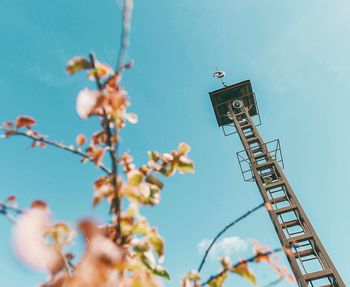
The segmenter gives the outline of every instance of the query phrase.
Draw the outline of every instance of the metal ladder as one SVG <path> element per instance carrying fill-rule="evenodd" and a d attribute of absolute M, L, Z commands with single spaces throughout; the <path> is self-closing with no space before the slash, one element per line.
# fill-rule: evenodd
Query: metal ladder
<path fill-rule="evenodd" d="M 249 161 L 252 174 L 262 196 L 283 248 L 299 286 L 302 287 L 346 287 L 332 262 L 304 211 L 277 160 L 272 157 L 258 131 L 250 115 L 247 106 L 237 110 L 229 102 L 227 107 L 237 132 L 243 145 Z"/>

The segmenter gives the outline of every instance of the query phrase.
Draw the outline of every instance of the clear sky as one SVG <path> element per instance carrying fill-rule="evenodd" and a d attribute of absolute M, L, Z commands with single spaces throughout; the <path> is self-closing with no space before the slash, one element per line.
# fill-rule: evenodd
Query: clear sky
<path fill-rule="evenodd" d="M 147 160 L 146 150 L 154 149 L 164 152 L 176 148 L 179 142 L 185 141 L 192 146 L 191 156 L 197 165 L 195 175 L 177 176 L 166 181 L 161 203 L 157 208 L 143 210 L 167 241 L 165 266 L 170 270 L 172 280 L 165 286 L 178 286 L 181 276 L 189 270 L 197 268 L 201 258 L 197 246 L 200 240 L 212 238 L 218 230 L 244 212 L 262 201 L 255 184 L 243 182 L 235 155 L 242 148 L 237 136 L 225 137 L 217 126 L 207 92 L 219 88 L 220 84 L 211 77 L 216 65 L 227 73 L 227 84 L 251 79 L 257 97 L 263 122 L 260 131 L 267 141 L 277 138 L 281 140 L 287 175 L 314 226 L 346 284 L 350 283 L 350 253 L 348 245 L 350 230 L 349 160 L 350 52 L 350 2 L 345 0 L 276 1 L 241 0 L 163 1 L 150 0 L 135 2 L 129 57 L 135 60 L 135 67 L 124 75 L 123 82 L 133 101 L 131 110 L 139 114 L 139 124 L 127 128 L 122 136 L 122 149 L 129 149 L 139 165 Z M 90 85 L 83 75 L 70 77 L 64 73 L 66 62 L 73 56 L 95 51 L 100 59 L 114 64 L 119 46 L 120 26 L 120 10 L 114 1 L 46 1 L 2 0 L 0 13 L 1 59 L 0 85 L 1 89 L 0 121 L 14 120 L 18 114 L 29 114 L 37 119 L 39 130 L 59 140 L 73 143 L 77 134 L 81 132 L 87 134 L 96 128 L 96 122 L 81 121 L 75 113 L 75 98 L 80 89 Z M 77 157 L 52 149 L 31 149 L 28 141 L 18 138 L 0 141 L 0 198 L 16 193 L 20 205 L 27 206 L 32 199 L 41 198 L 48 200 L 55 218 L 73 222 L 87 215 L 93 215 L 101 219 L 106 217 L 104 208 L 91 209 L 92 183 L 99 173 L 92 165 L 81 166 Z M 0 286 L 16 287 L 33 286 L 42 281 L 43 275 L 29 272 L 16 262 L 12 253 L 10 240 L 11 224 L 0 218 Z M 226 236 L 238 236 L 243 240 L 254 238 L 273 247 L 280 246 L 266 211 L 261 210 L 229 232 Z M 274 279 L 274 273 L 259 267 L 256 272 L 261 286 Z M 204 277 L 216 271 L 220 266 L 211 259 L 203 270 Z M 241 279 L 236 277 L 231 286 L 249 286 Z M 232 260 L 244 255 L 233 253 Z M 292 286 L 284 282 L 281 286 Z"/>

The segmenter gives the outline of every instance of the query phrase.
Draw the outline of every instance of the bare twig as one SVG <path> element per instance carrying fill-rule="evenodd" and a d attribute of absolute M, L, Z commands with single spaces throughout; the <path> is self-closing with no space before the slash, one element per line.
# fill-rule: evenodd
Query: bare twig
<path fill-rule="evenodd" d="M 265 205 L 264 204 L 264 203 L 259 204 L 259 205 L 248 211 L 226 226 L 217 234 L 207 249 L 203 258 L 199 266 L 197 271 L 200 272 L 205 262 L 209 252 L 212 247 L 221 235 L 225 233 L 228 229 L 232 227 L 237 223 L 249 216 L 251 214 L 258 210 Z"/>
<path fill-rule="evenodd" d="M 274 253 L 280 252 L 283 249 L 281 248 L 276 248 L 276 249 L 262 253 L 259 253 L 245 260 L 243 260 L 231 266 L 231 269 L 236 268 L 241 265 L 241 264 L 254 262 L 260 257 L 268 256 Z M 225 268 L 222 271 L 215 275 L 210 277 L 210 278 L 200 285 L 200 286 L 204 286 L 208 284 L 211 281 L 221 276 L 226 272 L 230 270 Z"/>
<path fill-rule="evenodd" d="M 92 67 L 94 72 L 94 76 L 98 90 L 101 92 L 103 92 L 103 86 L 96 70 L 96 64 L 95 57 L 93 53 L 90 53 L 89 56 Z"/>
<path fill-rule="evenodd" d="M 131 62 L 127 64 L 126 63 L 126 55 L 130 40 L 130 33 L 131 21 L 133 6 L 133 0 L 123 0 L 123 11 L 122 24 L 122 28 L 119 53 L 116 67 L 114 73 L 115 74 L 110 75 L 105 81 L 101 83 L 103 88 L 106 87 L 107 83 L 114 77 L 119 73 L 121 73 L 127 66 L 131 64 Z"/>
<path fill-rule="evenodd" d="M 16 217 L 9 213 L 10 211 L 15 213 L 17 214 L 21 214 L 22 212 L 21 210 L 12 206 L 7 205 L 4 203 L 0 202 L 0 214 L 1 214 L 12 223 L 15 224 L 16 224 L 17 220 Z"/>
<path fill-rule="evenodd" d="M 15 217 L 10 214 L 9 214 L 5 211 L 4 210 L 0 210 L 0 214 L 1 214 L 12 223 L 15 224 L 16 224 L 17 221 Z"/>
<path fill-rule="evenodd" d="M 131 24 L 131 20 L 133 7 L 133 0 L 124 0 L 123 10 L 122 25 L 122 32 L 120 46 L 117 64 L 117 66 L 115 71 L 118 72 L 124 66 L 125 62 L 126 54 L 129 44 L 129 37 Z"/>
<path fill-rule="evenodd" d="M 0 202 L 0 210 L 8 210 L 13 212 L 17 214 L 20 214 L 24 212 L 21 209 L 13 207 L 13 206 L 6 205 L 5 203 Z"/>
<path fill-rule="evenodd" d="M 49 140 L 43 137 L 37 136 L 23 132 L 16 130 L 11 130 L 11 136 L 13 135 L 26 137 L 33 140 L 38 142 L 42 142 L 46 144 L 72 153 L 78 155 L 84 159 L 89 159 L 87 160 L 92 161 L 92 158 L 87 154 L 79 150 L 72 148 L 61 143 L 59 143 L 55 141 Z M 102 164 L 101 163 L 98 167 L 103 170 L 103 171 L 109 175 L 111 174 L 110 170 Z"/>
<path fill-rule="evenodd" d="M 65 268 L 66 269 L 69 276 L 72 276 L 73 274 L 73 272 L 72 267 L 70 263 L 67 259 L 67 258 L 65 254 L 61 254 L 61 258 L 62 257 L 64 262 Z"/>

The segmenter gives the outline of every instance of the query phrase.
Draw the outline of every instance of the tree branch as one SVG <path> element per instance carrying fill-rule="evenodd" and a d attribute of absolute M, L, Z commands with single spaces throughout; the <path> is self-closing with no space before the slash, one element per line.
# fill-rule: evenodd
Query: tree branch
<path fill-rule="evenodd" d="M 33 140 L 38 142 L 42 142 L 46 144 L 72 153 L 78 155 L 84 159 L 89 159 L 87 160 L 92 161 L 92 158 L 87 154 L 83 152 L 76 149 L 74 149 L 61 143 L 46 139 L 43 137 L 33 135 L 22 132 L 15 130 L 11 130 L 11 135 L 22 136 Z M 111 174 L 110 170 L 102 164 L 101 163 L 98 167 L 102 170 L 109 175 Z"/>
<path fill-rule="evenodd" d="M 107 140 L 106 144 L 108 148 L 111 160 L 111 172 L 113 183 L 115 190 L 115 195 L 111 203 L 110 212 L 114 212 L 117 217 L 116 228 L 116 239 L 120 238 L 121 234 L 120 218 L 121 214 L 121 201 L 119 197 L 118 186 L 118 144 L 113 144 L 112 137 L 113 139 L 113 132 L 110 125 L 112 124 L 114 128 L 114 135 L 117 136 L 118 131 L 114 123 L 109 119 L 107 114 L 105 110 L 103 110 L 103 120 L 104 124 L 103 124 L 105 131 L 107 135 Z M 102 94 L 104 93 L 103 86 L 99 77 L 96 71 L 95 60 L 93 53 L 90 53 L 89 56 L 92 67 L 95 71 L 94 75 L 97 87 Z"/>
<path fill-rule="evenodd" d="M 133 7 L 133 0 L 123 0 L 124 2 L 123 8 L 122 27 L 122 28 L 119 53 L 116 67 L 113 75 L 109 76 L 102 84 L 103 89 L 107 84 L 116 74 L 123 72 L 122 71 L 127 68 L 125 67 L 130 64 L 125 64 L 126 54 L 129 45 L 130 39 L 130 35 L 131 19 Z"/>
<path fill-rule="evenodd" d="M 12 223 L 15 224 L 16 224 L 17 220 L 15 219 L 17 218 L 10 214 L 9 215 L 9 211 L 11 211 L 17 214 L 21 214 L 22 212 L 23 211 L 19 209 L 11 206 L 9 206 L 1 202 L 0 203 L 0 214 L 1 214 Z"/>
<path fill-rule="evenodd" d="M 231 266 L 231 268 L 236 268 L 242 264 L 245 263 L 249 263 L 253 262 L 260 257 L 268 256 L 274 253 L 280 252 L 283 249 L 281 248 L 277 248 L 275 249 L 267 252 L 261 253 L 259 253 L 245 260 L 239 262 Z M 208 284 L 211 281 L 221 276 L 226 272 L 230 270 L 226 269 L 223 269 L 222 271 L 215 275 L 210 277 L 210 278 L 200 285 L 200 286 L 204 286 Z"/>
<path fill-rule="evenodd" d="M 117 64 L 116 70 L 114 71 L 119 72 L 121 70 L 125 63 L 125 59 L 127 50 L 129 45 L 129 38 L 131 23 L 131 19 L 133 7 L 133 0 L 124 0 L 123 10 L 122 25 L 122 30 L 120 46 Z"/>
<path fill-rule="evenodd" d="M 16 218 L 10 214 L 9 214 L 5 211 L 4 210 L 0 210 L 0 214 L 1 214 L 13 224 L 16 224 L 17 222 Z"/>
<path fill-rule="evenodd" d="M 258 210 L 265 205 L 262 202 L 261 204 L 248 211 L 226 226 L 217 234 L 205 252 L 205 254 L 198 268 L 198 273 L 200 273 L 203 266 L 205 262 L 209 252 L 212 247 L 221 235 L 225 233 L 228 229 L 232 227 L 239 222 L 247 217 L 251 214 Z"/>
<path fill-rule="evenodd" d="M 20 214 L 24 212 L 21 209 L 10 206 L 5 204 L 1 202 L 0 203 L 0 210 L 8 210 L 12 211 L 17 214 Z"/>

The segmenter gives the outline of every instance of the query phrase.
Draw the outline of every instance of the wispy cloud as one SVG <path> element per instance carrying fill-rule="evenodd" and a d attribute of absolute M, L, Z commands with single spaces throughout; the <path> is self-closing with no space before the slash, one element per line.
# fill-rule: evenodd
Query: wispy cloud
<path fill-rule="evenodd" d="M 20 72 L 23 74 L 23 75 L 33 80 L 41 83 L 49 87 L 53 88 L 57 88 L 69 85 L 75 80 L 64 72 L 64 62 L 61 58 L 57 63 L 61 64 L 62 69 L 51 72 L 48 66 L 44 63 L 35 62 L 30 66 L 28 66 Z"/>
<path fill-rule="evenodd" d="M 245 239 L 241 239 L 240 237 L 236 236 L 230 236 L 222 239 L 216 242 L 212 248 L 209 253 L 209 258 L 216 260 L 218 258 L 220 258 L 226 256 L 232 256 L 247 249 L 249 245 L 249 241 Z M 212 241 L 213 240 L 206 239 L 202 239 L 197 245 L 198 250 L 199 254 L 203 255 L 211 243 Z"/>

